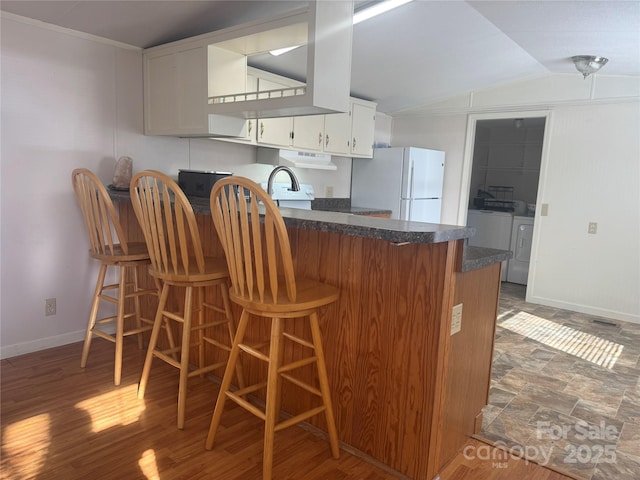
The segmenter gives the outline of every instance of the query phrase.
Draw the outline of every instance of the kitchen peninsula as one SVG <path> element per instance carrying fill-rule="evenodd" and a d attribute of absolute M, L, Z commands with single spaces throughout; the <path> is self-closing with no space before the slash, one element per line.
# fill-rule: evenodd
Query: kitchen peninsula
<path fill-rule="evenodd" d="M 320 311 L 320 320 L 338 435 L 343 447 L 352 451 L 356 450 L 413 479 L 432 479 L 480 427 L 482 407 L 487 403 L 500 278 L 501 261 L 509 257 L 510 252 L 464 247 L 465 240 L 475 232 L 471 228 L 402 221 L 347 214 L 281 208 L 289 234 L 297 274 L 339 286 L 340 296 L 336 303 Z M 207 254 L 223 255 L 215 233 L 207 199 L 192 199 Z M 119 205 L 120 216 L 132 240 L 141 240 L 141 234 L 131 207 L 128 192 L 111 191 L 111 196 Z M 291 414 L 308 405 L 312 399 L 287 385 L 283 389 L 282 409 Z M 265 324 L 257 319 L 249 325 L 251 336 L 260 337 L 266 333 Z M 250 382 L 261 375 L 258 364 L 248 362 L 243 366 Z M 462 305 L 461 328 L 452 330 L 453 305 Z M 310 422 L 324 431 L 324 419 L 319 416 Z"/>

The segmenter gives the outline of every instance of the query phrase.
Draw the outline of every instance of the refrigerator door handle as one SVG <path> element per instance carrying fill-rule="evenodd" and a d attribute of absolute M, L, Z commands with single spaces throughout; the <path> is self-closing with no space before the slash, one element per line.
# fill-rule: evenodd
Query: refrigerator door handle
<path fill-rule="evenodd" d="M 411 162 L 410 167 L 409 187 L 409 198 L 413 198 L 414 176 L 414 164 L 415 163 Z"/>

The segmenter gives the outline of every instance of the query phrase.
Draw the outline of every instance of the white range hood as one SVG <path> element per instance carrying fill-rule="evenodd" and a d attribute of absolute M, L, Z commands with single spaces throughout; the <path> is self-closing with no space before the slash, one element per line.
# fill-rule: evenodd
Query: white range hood
<path fill-rule="evenodd" d="M 322 153 L 314 153 L 264 147 L 258 147 L 257 152 L 257 162 L 272 165 L 281 165 L 285 166 L 309 169 L 330 170 L 337 170 L 336 164 L 332 162 L 331 155 Z"/>

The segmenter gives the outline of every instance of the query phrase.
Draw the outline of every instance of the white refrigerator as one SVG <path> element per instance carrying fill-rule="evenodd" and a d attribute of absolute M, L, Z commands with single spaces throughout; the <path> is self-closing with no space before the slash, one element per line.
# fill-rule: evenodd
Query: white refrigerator
<path fill-rule="evenodd" d="M 351 205 L 356 207 L 375 208 L 391 210 L 391 218 L 431 223 L 440 223 L 441 215 L 445 152 L 413 147 L 376 148 L 372 159 L 353 158 L 352 165 Z"/>

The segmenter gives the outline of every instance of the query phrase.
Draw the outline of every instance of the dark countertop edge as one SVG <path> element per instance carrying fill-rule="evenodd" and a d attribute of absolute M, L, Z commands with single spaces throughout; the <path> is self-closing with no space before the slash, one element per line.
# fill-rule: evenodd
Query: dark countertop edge
<path fill-rule="evenodd" d="M 393 212 L 390 210 L 380 209 L 360 207 L 355 207 L 351 206 L 349 207 L 330 207 L 312 208 L 312 210 L 317 211 L 323 211 L 340 213 L 344 213 L 356 215 L 389 215 Z"/>
<path fill-rule="evenodd" d="M 483 268 L 509 259 L 512 257 L 512 252 L 507 250 L 503 250 L 481 247 L 476 247 L 465 245 L 463 255 L 461 272 L 466 272 Z"/>
<path fill-rule="evenodd" d="M 285 224 L 290 227 L 382 240 L 397 244 L 410 243 L 437 243 L 468 238 L 475 234 L 475 228 L 448 225 L 421 223 L 336 212 L 280 208 Z M 199 197 L 188 197 L 191 203 L 195 213 L 202 215 L 210 215 L 209 198 Z M 130 196 L 128 191 L 109 190 L 109 194 L 114 201 L 125 201 L 130 202 Z"/>

